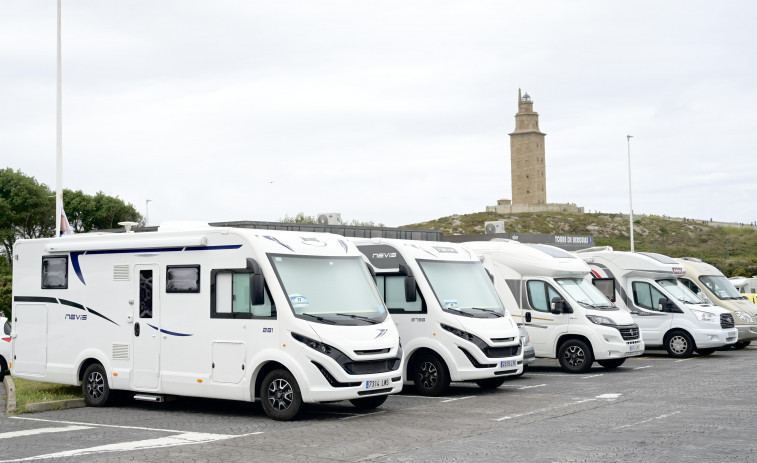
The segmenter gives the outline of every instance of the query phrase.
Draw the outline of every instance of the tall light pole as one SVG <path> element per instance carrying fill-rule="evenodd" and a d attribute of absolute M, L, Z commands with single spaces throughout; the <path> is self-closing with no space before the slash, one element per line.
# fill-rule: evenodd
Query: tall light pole
<path fill-rule="evenodd" d="M 57 0 L 57 73 L 56 86 L 57 90 L 56 105 L 56 198 L 55 237 L 60 236 L 61 232 L 62 213 L 63 209 L 62 200 L 62 135 L 62 77 L 61 34 L 61 0 Z"/>
<path fill-rule="evenodd" d="M 150 199 L 146 199 L 146 204 L 145 223 L 145 227 L 148 226 L 149 214 L 149 202 L 154 201 Z"/>
<path fill-rule="evenodd" d="M 634 241 L 633 218 L 632 193 L 631 182 L 631 167 L 630 144 L 630 140 L 632 137 L 631 135 L 627 135 L 628 155 L 628 165 L 629 187 L 629 198 L 630 212 L 629 217 L 630 239 L 630 248 L 631 252 L 634 252 Z"/>

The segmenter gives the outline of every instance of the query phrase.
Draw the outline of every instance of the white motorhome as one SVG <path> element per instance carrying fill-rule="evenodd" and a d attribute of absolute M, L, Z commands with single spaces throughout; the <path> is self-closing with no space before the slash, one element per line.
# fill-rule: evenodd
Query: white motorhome
<path fill-rule="evenodd" d="M 578 255 L 590 265 L 594 278 L 593 283 L 619 307 L 629 311 L 641 330 L 646 347 L 664 347 L 671 356 L 679 358 L 689 357 L 694 350 L 701 355 L 710 355 L 716 348 L 735 343 L 738 334 L 730 311 L 703 302 L 678 279 L 685 274 L 684 266 L 667 256 L 651 253 L 613 251 L 609 246 L 576 251 Z"/>
<path fill-rule="evenodd" d="M 742 349 L 748 346 L 752 341 L 757 340 L 757 305 L 742 296 L 729 279 L 715 267 L 697 258 L 689 257 L 683 257 L 675 259 L 685 268 L 685 275 L 680 278 L 683 283 L 703 300 L 728 310 L 733 314 L 736 327 L 738 331 L 738 341 L 732 346 L 736 349 Z"/>
<path fill-rule="evenodd" d="M 443 394 L 452 381 L 474 381 L 481 387 L 486 389 L 499 387 L 507 377 L 519 375 L 523 370 L 523 352 L 518 327 L 499 299 L 490 279 L 478 259 L 459 245 L 449 243 L 387 239 L 355 239 L 354 242 L 370 263 L 375 272 L 377 285 L 398 328 L 405 354 L 406 380 L 413 383 L 419 394 L 434 396 Z"/>
<path fill-rule="evenodd" d="M 738 277 L 734 277 L 728 278 L 731 282 L 744 297 L 756 304 L 757 304 L 757 275 L 750 278 L 740 276 Z"/>
<path fill-rule="evenodd" d="M 263 409 L 272 419 L 287 420 L 296 417 L 303 403 L 349 400 L 359 408 L 375 408 L 402 388 L 402 355 L 398 332 L 380 297 L 360 251 L 346 239 L 332 234 L 174 225 L 162 226 L 158 232 L 78 235 L 48 239 L 18 240 L 13 250 L 13 375 L 25 379 L 82 386 L 86 403 L 95 406 L 106 405 L 114 390 L 137 392 L 136 399 L 160 401 L 165 394 L 262 402 Z"/>
<path fill-rule="evenodd" d="M 640 337 L 639 330 L 627 312 L 619 310 L 585 279 L 591 270 L 584 262 L 564 250 L 549 245 L 529 245 L 507 240 L 467 242 L 463 245 L 479 256 L 484 264 L 493 273 L 496 289 L 504 301 L 512 301 L 513 313 L 519 323 L 524 323 L 538 357 L 558 359 L 562 368 L 567 372 L 580 373 L 589 370 L 595 360 L 605 368 L 613 369 L 623 364 L 628 357 L 641 355 L 644 350 L 644 343 Z"/>

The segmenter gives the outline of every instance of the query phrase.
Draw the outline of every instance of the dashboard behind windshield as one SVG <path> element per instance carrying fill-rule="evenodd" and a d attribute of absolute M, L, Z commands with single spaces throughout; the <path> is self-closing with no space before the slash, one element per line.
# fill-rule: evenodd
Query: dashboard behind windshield
<path fill-rule="evenodd" d="M 672 296 L 682 302 L 693 304 L 701 304 L 704 302 L 700 299 L 683 284 L 677 279 L 662 279 L 656 281 L 660 286 Z"/>
<path fill-rule="evenodd" d="M 354 325 L 379 323 L 385 319 L 387 312 L 361 257 L 334 257 L 283 255 L 268 255 L 282 287 L 289 300 L 289 304 L 295 316 L 312 321 L 331 324 Z"/>
<path fill-rule="evenodd" d="M 481 262 L 442 261 L 418 259 L 418 262 L 442 309 L 448 312 L 470 317 L 483 318 L 490 318 L 501 317 L 505 315 L 505 310 L 488 275 Z"/>
<path fill-rule="evenodd" d="M 732 299 L 741 299 L 742 296 L 735 287 L 730 280 L 729 280 L 724 276 L 701 276 L 699 279 L 709 290 L 719 298 L 723 300 Z"/>
<path fill-rule="evenodd" d="M 602 292 L 589 282 L 582 278 L 560 278 L 555 280 L 574 300 L 583 306 L 595 309 L 604 310 L 618 310 L 605 296 Z"/>

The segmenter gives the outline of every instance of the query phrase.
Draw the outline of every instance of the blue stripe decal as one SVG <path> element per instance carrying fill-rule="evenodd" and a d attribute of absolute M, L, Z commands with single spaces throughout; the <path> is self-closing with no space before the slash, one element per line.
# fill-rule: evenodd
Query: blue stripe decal
<path fill-rule="evenodd" d="M 167 334 L 174 336 L 192 336 L 192 334 L 187 334 L 169 331 L 168 330 L 160 329 L 148 323 L 147 325 L 156 330 L 162 333 Z"/>
<path fill-rule="evenodd" d="M 79 257 L 82 255 L 115 254 L 134 253 L 155 253 L 170 252 L 193 251 L 228 250 L 242 248 L 241 244 L 237 245 L 204 246 L 190 247 L 179 247 L 165 248 L 143 249 L 108 250 L 92 251 L 73 251 L 70 253 L 71 257 L 71 262 L 74 272 L 82 283 L 86 285 L 84 280 L 79 261 Z"/>

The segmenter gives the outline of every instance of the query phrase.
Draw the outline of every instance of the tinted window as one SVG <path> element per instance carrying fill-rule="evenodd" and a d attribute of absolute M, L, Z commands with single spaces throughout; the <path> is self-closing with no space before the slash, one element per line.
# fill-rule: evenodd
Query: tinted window
<path fill-rule="evenodd" d="M 152 318 L 153 300 L 153 270 L 140 270 L 139 274 L 140 282 L 140 287 L 139 306 L 140 310 L 139 314 L 139 318 Z"/>
<path fill-rule="evenodd" d="M 660 311 L 658 305 L 660 298 L 664 298 L 667 299 L 662 293 L 650 284 L 645 282 L 632 282 L 634 302 L 637 306 L 652 310 Z"/>
<path fill-rule="evenodd" d="M 41 289 L 67 289 L 67 267 L 68 257 L 66 256 L 60 257 L 46 256 L 42 258 L 42 280 Z"/>
<path fill-rule="evenodd" d="M 184 292 L 195 293 L 200 292 L 200 265 L 192 266 L 168 266 L 166 270 L 166 293 L 182 293 Z"/>

